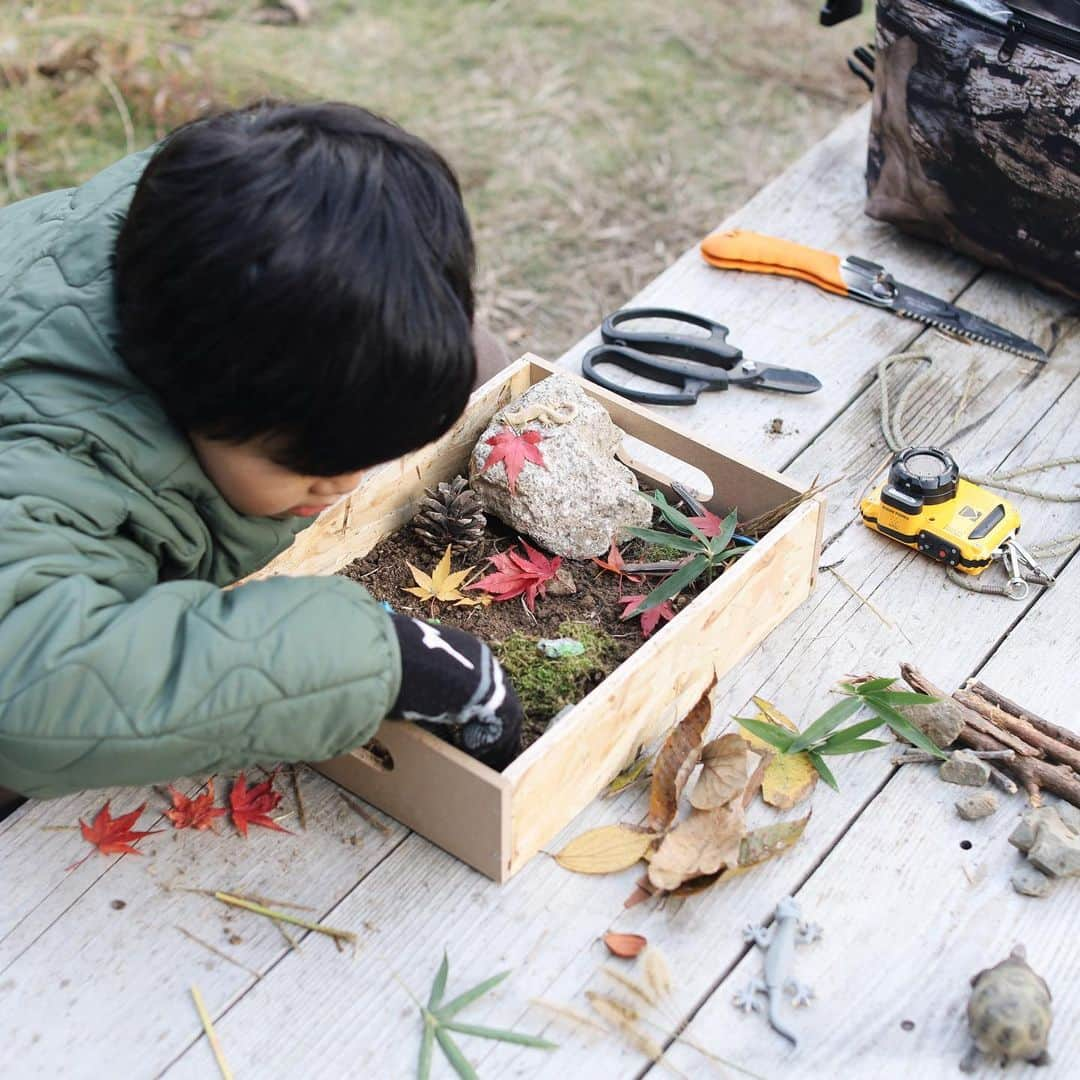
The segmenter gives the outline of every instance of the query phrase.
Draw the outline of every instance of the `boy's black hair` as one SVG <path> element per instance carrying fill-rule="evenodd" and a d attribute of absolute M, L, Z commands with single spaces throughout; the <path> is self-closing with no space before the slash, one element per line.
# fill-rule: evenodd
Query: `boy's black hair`
<path fill-rule="evenodd" d="M 278 463 L 304 475 L 333 476 L 397 457 L 443 434 L 462 412 L 475 377 L 471 233 L 456 178 L 444 159 L 423 141 L 364 109 L 341 103 L 261 104 L 190 123 L 171 134 L 151 159 L 137 187 L 114 251 L 120 353 L 129 368 L 158 394 L 172 419 L 184 430 L 235 443 L 266 435 Z"/>

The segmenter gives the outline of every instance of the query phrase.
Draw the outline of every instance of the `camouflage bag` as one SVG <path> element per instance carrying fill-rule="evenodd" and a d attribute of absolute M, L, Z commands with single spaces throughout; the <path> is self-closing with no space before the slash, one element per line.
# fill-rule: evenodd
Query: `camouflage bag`
<path fill-rule="evenodd" d="M 874 97 L 868 161 L 868 215 L 948 245 L 987 264 L 1018 272 L 1049 288 L 1080 298 L 1080 0 L 882 0 L 878 0 Z"/>

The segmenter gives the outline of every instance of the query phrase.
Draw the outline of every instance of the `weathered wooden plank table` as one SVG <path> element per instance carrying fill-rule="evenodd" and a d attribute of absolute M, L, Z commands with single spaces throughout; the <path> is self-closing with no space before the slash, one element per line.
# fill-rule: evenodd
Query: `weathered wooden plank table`
<path fill-rule="evenodd" d="M 470 1009 L 469 1021 L 543 1034 L 561 1045 L 554 1054 L 466 1038 L 468 1054 L 482 1076 L 634 1077 L 676 1069 L 690 1077 L 725 1074 L 674 1034 L 679 1032 L 763 1076 L 952 1077 L 964 1048 L 967 978 L 1021 942 L 1056 994 L 1050 1077 L 1074 1076 L 1080 1048 L 1078 885 L 1065 880 L 1047 900 L 1020 898 L 1007 882 L 1019 859 L 1005 840 L 1023 803 L 1018 796 L 986 822 L 963 823 L 951 807 L 956 794 L 924 766 L 896 770 L 884 751 L 841 759 L 839 795 L 819 787 L 806 836 L 790 853 L 687 901 L 622 909 L 634 876 L 576 877 L 543 856 L 500 888 L 387 818 L 372 828 L 345 807 L 332 783 L 305 769 L 307 829 L 291 837 L 256 830 L 248 840 L 165 831 L 142 842 L 143 857 L 92 858 L 68 872 L 85 847 L 69 826 L 112 796 L 118 811 L 161 799 L 152 791 L 98 792 L 26 805 L 0 825 L 0 1075 L 15 1078 L 42 1076 L 212 1077 L 216 1068 L 188 992 L 199 985 L 236 1076 L 405 1077 L 415 1074 L 421 1022 L 405 987 L 424 995 L 445 949 L 451 957 L 451 992 L 508 967 L 513 977 Z M 693 310 L 726 322 L 747 355 L 816 371 L 825 389 L 804 399 L 737 391 L 709 396 L 675 415 L 702 438 L 805 480 L 841 478 L 830 492 L 824 563 L 844 562 L 822 576 L 812 598 L 716 689 L 717 722 L 744 710 L 757 693 L 802 718 L 822 710 L 830 685 L 846 672 L 892 672 L 906 658 L 950 690 L 973 674 L 1056 722 L 1074 727 L 1080 676 L 1077 618 L 1080 566 L 1061 557 L 1057 586 L 1022 603 L 960 591 L 935 566 L 859 525 L 857 498 L 887 460 L 873 375 L 880 359 L 914 344 L 934 353 L 937 377 L 910 407 L 905 433 L 912 442 L 945 438 L 964 466 L 981 471 L 1080 452 L 1080 341 L 1064 301 L 870 221 L 861 212 L 866 110 L 852 117 L 726 222 L 885 262 L 903 280 L 943 295 L 1052 347 L 1047 367 L 922 332 L 918 325 L 787 280 L 711 270 L 691 251 L 634 299 Z M 530 1001 L 538 997 L 584 1009 L 586 990 L 612 990 L 599 934 L 611 928 L 642 933 L 663 950 L 676 985 L 651 1031 L 668 1050 L 660 1066 L 616 1036 L 575 1029 Z M 817 987 L 817 1004 L 797 1018 L 803 1044 L 794 1052 L 760 1020 L 734 1011 L 731 994 L 755 974 L 760 960 L 741 938 L 743 924 L 765 920 L 788 893 L 826 930 L 823 942 L 799 955 L 799 975 Z M 221 906 L 197 890 L 224 888 L 288 900 L 361 937 L 357 955 L 338 954 L 325 937 L 299 934 L 294 950 L 271 923 Z M 1080 529 L 1077 505 L 1018 499 L 1029 539 L 1051 538 Z M 566 832 L 642 816 L 644 794 L 635 792 L 592 805 Z M 592 336 L 561 359 L 573 370 Z M 434 1076 L 452 1075 L 437 1056 Z"/>

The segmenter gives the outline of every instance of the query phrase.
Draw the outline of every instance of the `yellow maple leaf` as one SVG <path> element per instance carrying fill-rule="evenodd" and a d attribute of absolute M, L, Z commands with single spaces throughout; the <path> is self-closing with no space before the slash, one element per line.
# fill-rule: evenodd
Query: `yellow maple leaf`
<path fill-rule="evenodd" d="M 459 590 L 475 567 L 471 566 L 461 571 L 451 572 L 451 558 L 452 546 L 448 545 L 443 556 L 430 575 L 409 563 L 406 564 L 411 572 L 416 583 L 414 587 L 403 587 L 403 590 L 424 600 L 432 601 L 452 602 L 459 606 L 475 606 L 481 602 L 477 599 L 466 596 Z"/>
<path fill-rule="evenodd" d="M 740 734 L 755 752 L 770 754 L 770 760 L 765 769 L 762 784 L 762 798 L 767 804 L 782 809 L 789 809 L 810 795 L 817 783 L 818 774 L 806 752 L 791 754 L 777 753 L 776 748 L 740 726 Z M 765 699 L 754 697 L 753 701 L 758 708 L 758 719 L 778 725 L 797 733 L 798 729 L 795 723 L 772 704 Z"/>

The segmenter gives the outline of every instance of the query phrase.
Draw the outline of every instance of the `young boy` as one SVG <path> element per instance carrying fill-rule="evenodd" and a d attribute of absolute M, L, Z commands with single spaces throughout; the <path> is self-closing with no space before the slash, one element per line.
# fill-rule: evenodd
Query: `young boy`
<path fill-rule="evenodd" d="M 341 104 L 265 104 L 199 121 L 178 130 L 156 149 L 125 158 L 79 188 L 42 195 L 0 210 L 0 786 L 43 798 L 89 787 L 139 784 L 269 762 L 325 759 L 368 741 L 385 715 L 420 720 L 497 768 L 518 750 L 521 713 L 515 694 L 486 646 L 468 634 L 388 613 L 345 577 L 277 578 L 221 589 L 265 564 L 320 512 L 356 485 L 364 469 L 422 446 L 445 432 L 461 414 L 475 378 L 471 235 L 456 180 L 444 160 L 420 139 L 359 108 Z"/>

